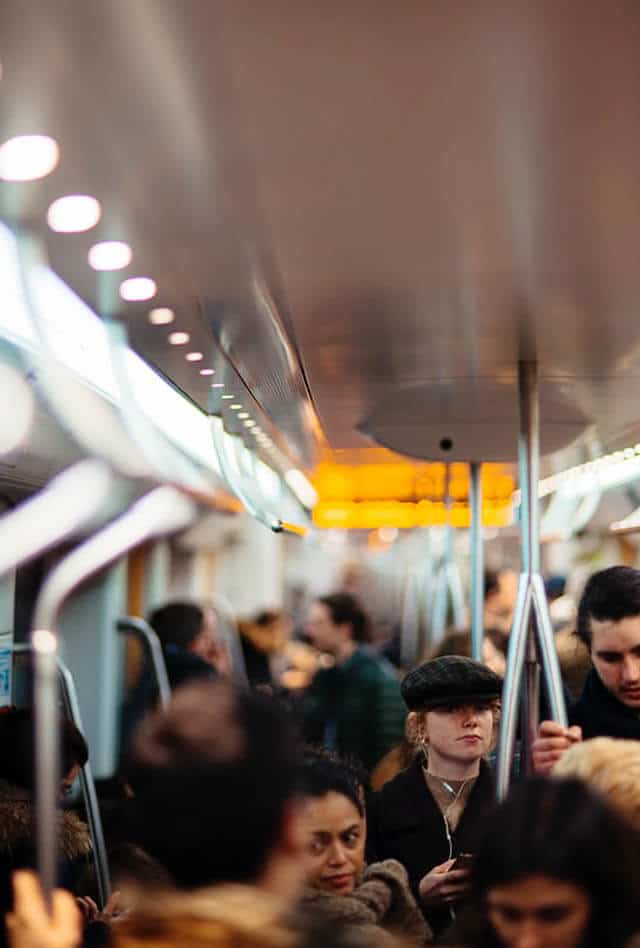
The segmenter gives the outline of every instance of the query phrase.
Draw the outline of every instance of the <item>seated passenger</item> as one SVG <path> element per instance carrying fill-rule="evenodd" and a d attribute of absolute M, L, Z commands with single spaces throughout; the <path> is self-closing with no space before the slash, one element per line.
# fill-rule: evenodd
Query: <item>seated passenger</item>
<path fill-rule="evenodd" d="M 34 763 L 35 757 L 33 712 L 29 709 L 9 708 L 0 712 L 0 909 L 3 918 L 11 905 L 11 874 L 15 869 L 36 866 L 36 838 L 34 804 L 35 778 Z M 59 813 L 59 843 L 61 862 L 59 866 L 59 880 L 64 887 L 74 889 L 77 878 L 86 865 L 91 852 L 91 843 L 88 828 L 73 811 L 64 810 Z M 71 721 L 63 718 L 60 724 L 62 778 L 60 788 L 61 797 L 70 792 L 76 777 L 89 756 L 85 740 Z"/>
<path fill-rule="evenodd" d="M 307 836 L 304 862 L 307 885 L 301 904 L 304 909 L 315 908 L 330 921 L 339 921 L 358 926 L 362 934 L 375 941 L 381 928 L 401 935 L 417 944 L 424 944 L 430 935 L 421 913 L 409 888 L 406 869 L 393 859 L 364 866 L 366 831 L 363 788 L 357 774 L 345 762 L 326 754 L 308 753 L 300 768 L 299 791 L 305 803 L 305 817 Z"/>
<path fill-rule="evenodd" d="M 496 809 L 474 856 L 468 906 L 448 944 L 465 948 L 622 948 L 640 927 L 640 891 L 639 840 L 604 801 L 579 781 L 535 779 L 516 786 L 505 803 Z"/>
<path fill-rule="evenodd" d="M 176 688 L 188 681 L 197 678 L 216 678 L 222 669 L 221 665 L 224 655 L 224 648 L 218 639 L 215 614 L 211 608 L 204 608 L 192 602 L 175 601 L 156 609 L 149 618 L 149 623 L 158 636 L 162 647 L 171 688 Z"/>
<path fill-rule="evenodd" d="M 444 656 L 422 664 L 406 676 L 401 685 L 419 751 L 406 769 L 373 795 L 369 809 L 369 857 L 372 861 L 396 859 L 407 868 L 411 888 L 436 936 L 446 929 L 454 916 L 452 909 L 464 896 L 468 888 L 468 869 L 456 865 L 457 857 L 474 852 L 477 838 L 494 795 L 493 778 L 485 759 L 495 744 L 498 706 L 502 682 L 490 669 L 468 658 L 457 656 Z"/>

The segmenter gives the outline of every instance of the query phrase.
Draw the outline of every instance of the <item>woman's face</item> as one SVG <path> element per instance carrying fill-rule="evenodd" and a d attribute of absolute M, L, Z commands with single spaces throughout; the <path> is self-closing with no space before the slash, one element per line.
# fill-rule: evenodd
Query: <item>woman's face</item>
<path fill-rule="evenodd" d="M 585 936 L 591 913 L 590 899 L 583 889 L 572 883 L 541 875 L 535 875 L 508 884 L 495 887 L 489 890 L 486 897 L 489 920 L 502 944 L 507 948 L 578 948 Z"/>
<path fill-rule="evenodd" d="M 460 762 L 471 762 L 484 756 L 491 750 L 494 731 L 494 717 L 493 710 L 485 705 L 461 705 L 452 707 L 446 706 L 428 711 L 425 716 L 425 730 L 430 752 L 444 760 Z"/>
<path fill-rule="evenodd" d="M 321 798 L 308 798 L 305 809 L 307 840 L 305 850 L 305 870 L 307 883 L 314 888 L 343 895 L 351 894 L 364 867 L 365 832 L 365 822 L 352 801 L 342 794 L 332 791 Z"/>

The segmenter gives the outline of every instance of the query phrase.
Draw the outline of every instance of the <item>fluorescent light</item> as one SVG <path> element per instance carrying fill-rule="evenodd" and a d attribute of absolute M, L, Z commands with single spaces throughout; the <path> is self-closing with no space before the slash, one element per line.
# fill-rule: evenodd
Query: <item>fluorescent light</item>
<path fill-rule="evenodd" d="M 249 428 L 253 428 L 255 426 L 255 422 L 251 420 L 245 420 L 243 423 L 245 427 Z"/>
<path fill-rule="evenodd" d="M 59 162 L 59 148 L 57 142 L 48 136 L 38 135 L 28 135 L 11 138 L 0 147 L 0 178 L 6 181 L 16 182 L 36 180 L 43 178 L 52 172 Z"/>
<path fill-rule="evenodd" d="M 203 360 L 203 352 L 193 351 L 188 353 L 185 357 L 186 361 L 191 362 L 195 362 Z"/>
<path fill-rule="evenodd" d="M 238 411 L 242 410 L 242 405 L 238 403 L 235 403 L 230 405 L 231 410 Z"/>
<path fill-rule="evenodd" d="M 318 501 L 318 494 L 313 486 L 303 473 L 302 471 L 295 469 L 290 469 L 284 474 L 286 483 L 300 502 L 304 506 L 308 509 L 312 509 Z M 268 447 L 272 447 L 271 441 Z"/>
<path fill-rule="evenodd" d="M 177 331 L 169 334 L 168 339 L 169 343 L 174 346 L 183 345 L 190 341 L 190 337 L 189 333 Z"/>
<path fill-rule="evenodd" d="M 90 266 L 97 271 L 110 271 L 123 269 L 129 265 L 132 259 L 132 252 L 129 245 L 120 241 L 106 241 L 95 244 L 91 247 L 88 253 L 88 261 Z"/>
<path fill-rule="evenodd" d="M 156 283 L 150 277 L 133 277 L 123 281 L 120 287 L 120 295 L 124 301 L 142 301 L 150 299 L 156 295 L 157 289 Z"/>
<path fill-rule="evenodd" d="M 238 414 L 238 418 L 242 420 L 248 419 L 250 416 L 248 412 L 239 412 Z"/>
<path fill-rule="evenodd" d="M 211 376 L 214 374 L 214 370 L 210 368 L 204 368 L 200 370 L 199 374 L 203 376 Z"/>
<path fill-rule="evenodd" d="M 224 383 L 220 382 L 215 382 L 217 383 L 212 383 L 211 388 L 222 388 L 224 387 Z M 227 397 L 223 395 L 222 398 L 223 398 Z"/>
<path fill-rule="evenodd" d="M 233 399 L 235 396 L 232 394 L 225 394 L 221 396 L 224 400 Z"/>
<path fill-rule="evenodd" d="M 150 311 L 148 316 L 149 322 L 153 325 L 168 325 L 174 321 L 175 315 L 171 309 L 167 308 L 155 308 Z"/>
<path fill-rule="evenodd" d="M 640 477 L 640 455 L 636 446 L 598 457 L 588 462 L 565 470 L 539 481 L 537 494 L 541 498 L 552 494 L 563 488 L 569 489 L 574 496 L 583 496 L 594 491 L 603 491 L 632 481 Z M 520 503 L 520 492 L 514 492 L 514 503 Z"/>
<path fill-rule="evenodd" d="M 47 221 L 50 228 L 54 231 L 60 233 L 80 233 L 91 229 L 99 222 L 101 215 L 101 207 L 99 202 L 93 197 L 86 195 L 68 195 L 57 199 L 49 206 L 47 214 Z"/>

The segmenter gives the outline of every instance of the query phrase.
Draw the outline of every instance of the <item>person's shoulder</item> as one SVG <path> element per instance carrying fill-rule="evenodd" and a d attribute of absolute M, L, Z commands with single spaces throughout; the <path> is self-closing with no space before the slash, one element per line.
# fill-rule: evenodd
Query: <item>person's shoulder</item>
<path fill-rule="evenodd" d="M 406 794 L 409 788 L 415 784 L 417 778 L 422 780 L 422 776 L 420 772 L 421 766 L 418 757 L 414 757 L 414 759 L 401 771 L 388 781 L 378 790 L 371 795 L 371 799 L 374 806 L 378 806 L 383 810 L 395 801 L 403 798 Z"/>

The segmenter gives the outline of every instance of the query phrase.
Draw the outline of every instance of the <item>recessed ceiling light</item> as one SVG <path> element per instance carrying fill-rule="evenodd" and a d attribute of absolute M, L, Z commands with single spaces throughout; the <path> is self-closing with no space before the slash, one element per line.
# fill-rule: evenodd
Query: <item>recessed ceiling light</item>
<path fill-rule="evenodd" d="M 214 370 L 210 368 L 204 368 L 200 370 L 199 374 L 203 376 L 211 376 L 214 374 Z"/>
<path fill-rule="evenodd" d="M 203 360 L 203 352 L 193 351 L 188 353 L 185 357 L 187 361 L 191 362 L 195 362 Z"/>
<path fill-rule="evenodd" d="M 230 406 L 231 410 L 239 411 L 242 409 L 242 405 L 239 403 L 235 403 Z"/>
<path fill-rule="evenodd" d="M 90 266 L 97 271 L 106 271 L 119 270 L 126 267 L 130 264 L 132 257 L 132 252 L 130 246 L 124 242 L 116 241 L 105 241 L 93 245 L 90 249 L 88 255 L 88 261 Z"/>
<path fill-rule="evenodd" d="M 15 137 L 5 142 L 0 148 L 0 179 L 15 182 L 37 180 L 51 173 L 57 165 L 59 160 L 59 148 L 57 142 L 48 136 L 38 135 L 28 135 Z"/>
<path fill-rule="evenodd" d="M 142 301 L 150 299 L 156 295 L 157 289 L 156 283 L 150 277 L 133 277 L 123 281 L 120 287 L 120 296 L 126 301 Z"/>
<path fill-rule="evenodd" d="M 242 420 L 247 419 L 250 417 L 248 412 L 239 412 L 238 417 L 238 418 Z"/>
<path fill-rule="evenodd" d="M 169 334 L 168 339 L 169 343 L 174 346 L 183 345 L 189 342 L 190 338 L 189 334 L 185 332 L 181 332 L 173 332 Z"/>
<path fill-rule="evenodd" d="M 213 388 L 223 388 L 225 383 L 217 382 L 216 383 L 212 383 L 211 386 Z M 222 398 L 226 398 L 228 396 L 223 395 Z M 234 396 L 229 396 L 232 397 Z"/>
<path fill-rule="evenodd" d="M 174 321 L 175 315 L 171 309 L 167 308 L 155 308 L 150 311 L 148 316 L 150 324 L 157 325 L 168 325 Z"/>
<path fill-rule="evenodd" d="M 90 195 L 66 195 L 57 199 L 50 205 L 47 214 L 47 221 L 49 226 L 53 231 L 61 233 L 80 233 L 91 229 L 99 222 L 101 215 L 101 207 L 99 202 Z"/>
<path fill-rule="evenodd" d="M 233 399 L 235 396 L 232 394 L 225 394 L 221 396 L 224 400 Z"/>

